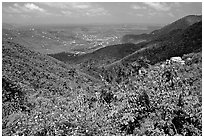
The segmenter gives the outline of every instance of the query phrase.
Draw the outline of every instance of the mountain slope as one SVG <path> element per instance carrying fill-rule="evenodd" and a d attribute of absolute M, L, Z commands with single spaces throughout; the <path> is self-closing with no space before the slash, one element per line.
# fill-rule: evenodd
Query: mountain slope
<path fill-rule="evenodd" d="M 155 49 L 155 47 L 160 47 L 160 48 L 164 47 L 161 45 L 172 45 L 173 48 L 168 49 L 169 51 L 170 49 L 172 53 L 179 53 L 177 54 L 169 54 L 166 57 L 179 55 L 181 52 L 182 54 L 180 47 L 178 46 L 181 44 L 174 44 L 177 43 L 185 43 L 185 45 L 190 45 L 191 41 L 187 42 L 189 38 L 186 38 L 184 41 L 184 37 L 189 37 L 192 40 L 197 43 L 202 42 L 200 41 L 202 40 L 197 40 L 198 36 L 199 38 L 200 39 L 200 33 L 199 29 L 201 29 L 201 25 L 196 25 L 191 27 L 191 29 L 189 27 L 194 24 L 200 21 L 201 21 L 202 17 L 198 16 L 191 15 L 182 18 L 158 30 L 153 31 L 151 34 L 145 34 L 137 35 L 136 41 L 139 41 L 138 44 L 132 44 L 128 43 L 110 46 L 105 47 L 95 51 L 91 53 L 86 54 L 67 58 L 67 61 L 71 61 L 73 60 L 75 64 L 87 62 L 91 62 L 89 63 L 96 66 L 98 66 L 100 63 L 102 67 L 104 64 L 105 66 L 123 58 L 139 50 L 141 51 L 141 48 L 146 49 Z M 169 52 L 165 51 L 159 50 L 157 51 L 157 55 L 161 53 L 161 52 L 165 54 Z M 60 58 L 61 56 L 66 63 L 66 56 L 63 58 L 64 57 L 59 54 L 57 59 L 61 60 Z M 189 34 L 197 38 L 194 38 L 190 36 L 183 36 Z M 197 30 L 194 30 L 190 31 L 195 27 Z M 189 50 L 182 52 L 185 53 Z M 56 57 L 55 55 L 51 55 L 51 56 Z M 194 33 L 198 33 L 199 34 L 194 34 Z M 198 47 L 200 46 L 198 43 Z M 159 56 L 157 59 L 160 58 Z M 184 30 L 189 30 L 187 31 Z M 156 45 L 154 46 L 151 45 Z"/>
<path fill-rule="evenodd" d="M 51 56 L 61 61 L 69 63 L 78 64 L 83 62 L 83 63 L 87 62 L 93 64 L 97 66 L 100 65 L 105 65 L 111 63 L 124 57 L 145 46 L 145 45 L 146 44 L 142 43 L 137 45 L 133 44 L 123 44 L 113 45 L 102 48 L 99 49 L 91 53 L 89 53 L 81 55 L 74 55 L 69 53 L 61 52 L 63 53 L 53 54 L 48 54 Z M 101 62 L 98 62 L 99 61 Z"/>
<path fill-rule="evenodd" d="M 182 57 L 186 62 L 185 66 L 177 63 L 166 64 L 166 62 L 161 62 L 162 66 L 158 64 L 154 65 L 149 65 L 145 73 L 139 74 L 134 73 L 130 75 L 124 70 L 120 68 L 118 75 L 114 70 L 115 75 L 125 76 L 129 78 L 119 84 L 113 82 L 109 83 L 105 81 L 98 83 L 93 82 L 94 78 L 77 70 L 68 64 L 65 64 L 51 57 L 30 50 L 21 45 L 9 41 L 3 40 L 2 45 L 2 136 L 68 136 L 72 135 L 77 136 L 105 136 L 113 135 L 120 136 L 132 135 L 136 136 L 153 135 L 166 135 L 171 136 L 176 135 L 192 136 L 202 135 L 202 53 L 191 53 Z M 141 44 L 138 51 L 128 50 L 131 47 L 136 50 L 139 45 L 129 44 L 120 45 L 121 49 L 118 51 L 107 51 L 103 49 L 99 57 L 106 53 L 109 58 L 108 52 L 113 53 L 115 57 L 122 58 L 122 60 L 116 60 L 121 64 L 130 63 L 136 60 L 140 57 L 148 58 L 152 64 L 156 61 L 159 61 L 176 54 L 181 55 L 185 53 L 201 51 L 202 47 L 202 23 L 199 22 L 182 31 L 172 31 L 165 37 L 146 43 Z M 97 52 L 92 58 L 96 60 Z M 124 56 L 128 53 L 133 53 L 128 56 Z M 130 69 L 127 65 L 126 69 Z M 100 65 L 100 62 L 96 64 Z M 119 67 L 114 65 L 113 67 Z"/>
<path fill-rule="evenodd" d="M 3 41 L 2 96 L 2 136 L 71 136 L 69 135 L 80 136 L 135 135 L 135 136 L 154 135 L 202 135 L 202 53 L 185 55 L 185 59 L 188 60 L 188 64 L 181 66 L 175 63 L 170 64 L 164 64 L 165 68 L 159 65 L 154 65 L 147 69 L 147 74 L 138 75 L 134 76 L 130 76 L 129 80 L 124 82 L 119 85 L 105 83 L 97 84 L 87 80 L 87 76 L 75 71 L 65 64 L 47 56 L 31 51 L 20 45 L 7 41 Z M 171 70 L 173 86 L 169 82 L 163 81 L 166 79 L 165 72 Z"/>
<path fill-rule="evenodd" d="M 192 25 L 198 22 L 202 21 L 202 16 L 200 15 L 201 16 L 197 15 L 189 15 L 187 16 L 186 16 L 166 26 L 158 30 L 153 31 L 151 34 L 157 35 L 161 35 L 166 34 L 174 30 L 180 29 L 183 30 Z"/>
<path fill-rule="evenodd" d="M 131 56 L 126 57 L 123 61 L 133 60 L 136 55 L 140 55 L 146 57 L 147 57 L 147 59 L 151 61 L 152 64 L 154 64 L 158 62 L 169 58 L 175 56 L 181 56 L 184 54 L 203 50 L 202 49 L 202 22 L 198 22 L 193 25 L 182 31 L 182 33 L 179 33 L 172 38 L 164 41 L 162 41 L 157 44 L 157 41 L 152 43 L 152 44 L 156 44 L 156 46 L 149 47 L 141 51 L 141 53 L 137 54 L 137 52 Z"/>
<path fill-rule="evenodd" d="M 201 16 L 187 16 L 175 22 L 160 29 L 155 31 L 155 35 L 154 39 L 144 42 L 137 44 L 123 44 L 119 45 L 109 46 L 87 54 L 78 56 L 72 58 L 76 61 L 73 63 L 80 63 L 84 64 L 84 61 L 93 61 L 89 63 L 97 67 L 100 65 L 100 67 L 104 66 L 106 67 L 114 65 L 114 62 L 118 63 L 121 61 L 131 62 L 135 61 L 138 57 L 143 56 L 147 58 L 154 64 L 158 62 L 169 58 L 173 56 L 181 56 L 184 54 L 198 50 L 201 50 L 202 36 L 202 22 L 197 22 L 201 20 Z M 85 66 L 86 68 L 88 63 L 87 62 Z M 143 36 L 145 35 L 140 35 Z"/>
<path fill-rule="evenodd" d="M 88 74 L 95 77 L 95 78 L 99 78 L 102 73 L 104 68 L 107 70 L 117 68 L 122 66 L 136 61 L 142 57 L 150 61 L 150 64 L 154 64 L 167 59 L 174 56 L 181 56 L 188 53 L 194 52 L 201 51 L 202 47 L 202 22 L 197 22 L 201 20 L 201 16 L 187 16 L 171 24 L 166 26 L 159 30 L 154 31 L 154 34 L 141 34 L 141 38 L 146 35 L 150 38 L 148 41 L 141 42 L 137 44 L 128 43 L 110 46 L 105 47 L 100 49 L 93 52 L 82 55 L 76 55 L 72 56 L 68 53 L 60 53 L 55 55 L 51 55 L 51 56 L 68 63 L 71 63 L 79 68 Z"/>
<path fill-rule="evenodd" d="M 195 23 L 202 21 L 202 16 L 196 15 L 188 15 L 190 16 L 186 16 L 170 24 L 165 26 L 160 29 L 153 31 L 149 34 L 145 34 L 137 35 L 128 34 L 124 36 L 123 35 L 122 41 L 125 43 L 129 42 L 136 43 L 143 41 L 150 41 L 154 39 L 158 39 L 158 37 L 163 37 L 168 34 L 174 30 L 180 31 L 183 30 L 192 25 Z"/>
<path fill-rule="evenodd" d="M 181 56 L 188 53 L 202 51 L 202 22 L 199 22 L 192 25 L 184 30 L 180 32 L 180 31 L 175 35 L 172 37 L 168 37 L 170 38 L 161 41 L 160 39 L 156 40 L 150 42 L 148 47 L 143 48 L 131 54 L 116 62 L 106 66 L 106 68 L 113 68 L 115 65 L 120 64 L 130 63 L 136 61 L 139 57 L 143 57 L 150 61 L 151 64 L 154 64 L 167 59 L 174 56 Z"/>
<path fill-rule="evenodd" d="M 92 83 L 97 81 L 87 75 L 82 73 L 67 65 L 51 57 L 30 50 L 18 44 L 8 41 L 3 41 L 2 44 L 2 118 L 3 122 L 2 125 L 3 131 L 3 135 L 9 135 L 13 133 L 17 133 L 14 127 L 19 126 L 14 123 L 20 116 L 29 119 L 34 118 L 35 114 L 39 114 L 43 108 L 39 108 L 37 104 L 38 104 L 39 99 L 42 103 L 46 99 L 48 103 L 54 107 L 56 98 L 65 97 L 70 98 L 77 97 L 78 92 L 81 88 L 86 89 L 95 85 L 96 84 Z M 54 111 L 52 108 L 50 111 Z M 46 112 L 47 108 L 46 106 Z"/>

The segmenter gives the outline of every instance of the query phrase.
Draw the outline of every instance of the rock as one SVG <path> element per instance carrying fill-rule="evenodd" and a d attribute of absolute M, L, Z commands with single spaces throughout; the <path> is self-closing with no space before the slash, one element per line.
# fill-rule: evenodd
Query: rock
<path fill-rule="evenodd" d="M 176 62 L 181 64 L 185 64 L 185 63 L 184 59 L 183 61 L 181 57 L 171 57 L 170 60 L 172 62 Z"/>

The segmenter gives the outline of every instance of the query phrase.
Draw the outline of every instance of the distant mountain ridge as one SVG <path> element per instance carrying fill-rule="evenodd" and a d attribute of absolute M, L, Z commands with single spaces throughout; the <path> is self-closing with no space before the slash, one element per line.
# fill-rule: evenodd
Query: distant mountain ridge
<path fill-rule="evenodd" d="M 186 35 L 194 41 L 199 42 L 199 45 L 194 48 L 200 47 L 200 42 L 202 42 L 201 38 L 202 36 L 201 34 L 202 22 L 198 22 L 202 20 L 202 16 L 191 15 L 182 18 L 158 30 L 153 31 L 151 34 L 144 34 L 138 35 L 138 39 L 146 39 L 142 42 L 137 44 L 126 43 L 117 45 L 108 46 L 97 50 L 91 53 L 80 55 L 73 57 L 73 56 L 66 58 L 66 53 L 63 53 L 63 56 L 61 57 L 60 58 L 61 54 L 57 54 L 57 58 L 61 61 L 62 57 L 64 62 L 73 62 L 77 64 L 79 63 L 91 61 L 95 63 L 92 63 L 96 65 L 103 64 L 111 64 L 111 63 L 126 57 L 127 56 L 136 52 L 142 48 L 143 49 L 148 50 L 146 49 L 151 49 L 151 47 L 155 47 L 153 49 L 161 48 L 162 46 L 160 45 L 169 45 L 166 43 L 171 43 L 172 47 L 176 48 L 181 53 L 177 54 L 172 54 L 172 56 L 179 55 L 183 53 L 178 49 L 179 45 L 175 43 L 181 42 L 180 43 L 188 45 L 187 40 L 188 42 L 188 38 L 186 38 L 184 43 L 183 41 L 186 36 Z M 183 50 L 187 47 L 183 46 Z M 56 57 L 55 55 L 56 54 L 50 56 Z M 192 38 L 192 36 L 194 36 L 197 38 Z M 157 46 L 152 46 L 152 45 L 156 45 Z M 197 22 L 197 25 L 193 25 L 196 24 Z M 193 50 L 193 48 L 190 49 Z M 174 52 L 177 53 L 177 51 Z"/>
<path fill-rule="evenodd" d="M 183 30 L 192 25 L 198 22 L 202 21 L 202 16 L 200 15 L 189 15 L 187 16 L 186 16 L 168 25 L 167 25 L 160 29 L 153 31 L 151 34 L 159 35 L 166 34 L 174 30 L 180 29 Z"/>
<path fill-rule="evenodd" d="M 154 39 L 158 39 L 157 38 L 167 34 L 173 31 L 174 30 L 183 30 L 192 25 L 195 23 L 202 21 L 202 16 L 200 15 L 188 15 L 190 16 L 186 16 L 172 23 L 165 26 L 160 29 L 152 31 L 150 34 L 144 34 L 138 35 L 128 34 L 124 36 L 123 35 L 122 41 L 125 43 L 138 43 L 138 41 L 150 41 Z"/>
<path fill-rule="evenodd" d="M 114 66 L 119 63 L 130 63 L 135 61 L 141 56 L 147 58 L 150 62 L 152 64 L 159 62 L 174 56 L 182 56 L 183 54 L 187 54 L 193 52 L 197 52 L 202 51 L 202 22 L 198 22 L 189 27 L 181 32 L 180 32 L 172 38 L 164 41 L 154 41 L 148 45 L 152 45 L 151 46 L 143 48 L 135 52 L 112 64 L 107 66 L 107 67 Z"/>
<path fill-rule="evenodd" d="M 193 52 L 197 52 L 202 51 L 202 25 L 201 16 L 187 16 L 176 21 L 158 30 L 152 31 L 155 33 L 138 35 L 140 40 L 144 39 L 143 41 L 136 44 L 131 43 L 127 43 L 115 45 L 108 46 L 97 50 L 91 53 L 80 55 L 75 55 L 73 56 L 68 53 L 61 53 L 49 55 L 68 64 L 72 64 L 83 71 L 90 75 L 96 77 L 94 78 L 99 78 L 99 74 L 103 72 L 102 70 L 106 70 L 113 71 L 112 74 L 114 74 L 114 70 L 122 67 L 137 61 L 138 59 L 143 58 L 149 60 L 151 64 L 155 64 L 159 62 L 164 61 L 174 56 L 183 56 L 183 54 L 187 54 Z"/>

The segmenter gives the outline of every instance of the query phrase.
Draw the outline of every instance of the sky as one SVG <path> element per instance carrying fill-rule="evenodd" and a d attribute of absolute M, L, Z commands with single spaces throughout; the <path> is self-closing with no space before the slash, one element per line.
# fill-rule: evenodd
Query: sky
<path fill-rule="evenodd" d="M 187 3 L 187 2 L 140 2 L 60 2 L 2 2 L 2 22 L 5 23 L 30 24 L 92 24 L 96 23 L 115 24 L 137 23 L 138 24 L 167 24 L 187 15 L 202 15 L 202 3 L 200 2 Z"/>

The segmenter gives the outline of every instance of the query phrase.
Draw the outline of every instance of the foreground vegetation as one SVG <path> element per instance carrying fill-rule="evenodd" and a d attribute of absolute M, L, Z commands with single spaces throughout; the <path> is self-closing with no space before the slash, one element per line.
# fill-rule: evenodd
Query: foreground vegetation
<path fill-rule="evenodd" d="M 202 51 L 202 24 L 200 16 L 189 16 L 153 32 L 149 35 L 141 35 L 140 40 L 145 38 L 149 40 L 136 44 L 129 43 L 104 47 L 91 53 L 81 55 L 77 55 L 69 53 L 61 53 L 52 55 L 54 58 L 27 49 L 16 41 L 12 41 L 3 35 L 2 45 L 2 135 L 7 136 L 64 136 L 68 135 L 83 136 L 107 136 L 114 135 L 119 136 L 134 135 L 141 136 L 145 135 L 150 136 L 159 136 L 163 135 L 172 136 L 178 135 L 187 136 L 198 136 L 202 135 Z M 166 60 L 179 55 L 183 61 L 179 62 Z M 185 20 L 189 18 L 193 20 Z"/>
<path fill-rule="evenodd" d="M 119 83 L 112 81 L 109 84 L 102 76 L 102 82 L 96 83 L 81 74 L 77 71 L 68 67 L 62 63 L 55 60 L 27 50 L 20 46 L 15 44 L 3 43 L 3 50 L 2 95 L 2 122 L 2 135 L 33 135 L 37 136 L 52 135 L 62 136 L 63 135 L 78 135 L 82 136 L 103 135 L 103 136 L 110 135 L 149 135 L 153 136 L 162 135 L 186 135 L 190 136 L 195 135 L 202 135 L 202 93 L 201 89 L 202 75 L 202 52 L 189 54 L 182 57 L 185 61 L 185 65 L 174 63 L 169 64 L 162 62 L 155 65 L 151 65 L 138 73 L 136 71 Z M 26 59 L 33 59 L 26 63 Z"/>

